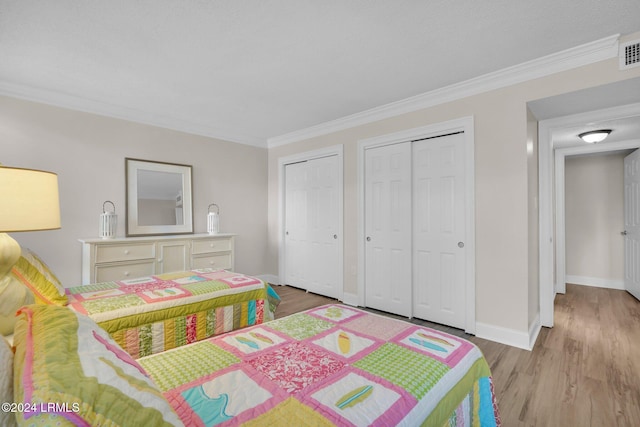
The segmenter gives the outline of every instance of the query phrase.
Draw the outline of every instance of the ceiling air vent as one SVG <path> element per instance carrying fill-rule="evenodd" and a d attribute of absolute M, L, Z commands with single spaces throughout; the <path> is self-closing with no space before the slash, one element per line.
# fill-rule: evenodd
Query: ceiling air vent
<path fill-rule="evenodd" d="M 640 66 L 640 40 L 634 40 L 636 41 L 627 42 L 620 45 L 619 56 L 619 66 L 620 70 L 622 70 L 634 67 Z"/>

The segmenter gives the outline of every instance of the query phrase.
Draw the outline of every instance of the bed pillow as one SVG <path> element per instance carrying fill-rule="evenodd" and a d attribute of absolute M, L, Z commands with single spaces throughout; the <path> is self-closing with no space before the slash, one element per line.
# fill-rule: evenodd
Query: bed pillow
<path fill-rule="evenodd" d="M 4 336 L 0 336 L 0 373 L 3 373 L 0 376 L 0 403 L 9 403 L 13 402 L 13 360 L 14 356 L 11 348 Z M 2 410 L 0 413 L 0 426 L 8 426 L 12 427 L 16 425 L 15 416 L 13 412 Z"/>
<path fill-rule="evenodd" d="M 66 305 L 68 301 L 64 288 L 59 280 L 42 260 L 33 252 L 26 248 L 22 248 L 22 253 L 18 261 L 12 269 L 13 274 L 25 285 L 33 292 L 37 304 L 45 304 Z"/>
<path fill-rule="evenodd" d="M 29 288 L 23 285 L 21 280 L 12 270 L 0 284 L 0 335 L 12 335 L 15 323 L 15 315 L 18 309 L 25 305 L 33 304 L 35 299 L 33 294 Z"/>
<path fill-rule="evenodd" d="M 34 304 L 20 309 L 14 336 L 14 344 L 16 348 L 14 367 L 14 401 L 31 407 L 30 411 L 17 414 L 18 423 L 50 425 L 54 416 L 56 422 L 65 425 L 148 425 L 159 426 L 182 425 L 176 414 L 144 370 L 125 352 L 90 318 L 62 306 Z"/>

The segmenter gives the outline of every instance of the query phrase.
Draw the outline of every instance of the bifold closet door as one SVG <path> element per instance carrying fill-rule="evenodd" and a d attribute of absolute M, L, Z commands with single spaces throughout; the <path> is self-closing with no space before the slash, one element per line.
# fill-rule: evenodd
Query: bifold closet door
<path fill-rule="evenodd" d="M 342 238 L 339 225 L 341 204 L 340 200 L 342 183 L 338 181 L 340 163 L 338 156 L 328 156 L 285 166 L 285 283 L 316 293 L 335 298 L 342 298 L 342 266 L 341 252 Z"/>
<path fill-rule="evenodd" d="M 308 219 L 307 207 L 308 202 L 307 176 L 308 172 L 307 161 L 285 165 L 285 272 L 284 283 L 304 289 L 308 288 L 309 266 Z"/>
<path fill-rule="evenodd" d="M 365 150 L 365 299 L 365 306 L 410 317 L 411 313 L 411 188 L 411 142 L 372 148 Z"/>
<path fill-rule="evenodd" d="M 463 134 L 456 134 L 413 142 L 413 300 L 413 316 L 463 329 L 465 328 L 465 274 L 466 270 L 465 229 L 465 143 Z"/>

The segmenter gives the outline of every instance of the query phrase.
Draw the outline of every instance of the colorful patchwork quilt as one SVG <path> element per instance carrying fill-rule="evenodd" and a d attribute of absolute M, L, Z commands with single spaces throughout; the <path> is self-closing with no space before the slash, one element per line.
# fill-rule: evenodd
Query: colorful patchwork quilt
<path fill-rule="evenodd" d="M 499 426 L 500 422 L 489 368 L 479 349 L 468 341 L 424 327 L 340 305 L 328 305 L 248 328 L 207 339 L 197 343 L 139 359 L 140 364 L 155 382 L 186 426 L 236 425 L 273 426 L 323 425 L 358 426 L 422 425 L 435 426 Z"/>
<path fill-rule="evenodd" d="M 112 336 L 116 342 L 135 358 L 160 352 L 226 332 L 272 320 L 280 298 L 268 284 L 257 278 L 223 270 L 209 269 L 198 269 L 132 279 L 67 288 L 68 306 L 77 312 L 88 315 Z"/>

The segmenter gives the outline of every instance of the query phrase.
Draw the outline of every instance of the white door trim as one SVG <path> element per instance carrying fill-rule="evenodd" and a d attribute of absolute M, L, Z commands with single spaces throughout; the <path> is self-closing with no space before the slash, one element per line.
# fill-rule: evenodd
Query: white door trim
<path fill-rule="evenodd" d="M 564 288 L 560 283 L 564 283 L 565 269 L 564 188 L 564 157 L 571 155 L 613 151 L 636 148 L 639 141 L 625 141 L 617 143 L 607 143 L 558 149 L 554 148 L 553 133 L 563 128 L 579 126 L 592 122 L 596 122 L 640 115 L 640 103 L 627 105 L 540 121 L 539 128 L 539 275 L 540 320 L 542 326 L 553 327 L 554 321 L 553 312 L 555 293 Z M 554 208 L 554 191 L 556 195 Z M 554 231 L 554 221 L 556 226 Z"/>
<path fill-rule="evenodd" d="M 365 262 L 364 195 L 365 177 L 364 158 L 366 149 L 424 138 L 441 136 L 450 133 L 463 131 L 467 145 L 465 158 L 466 178 L 465 186 L 466 192 L 465 198 L 467 205 L 465 216 L 465 223 L 468 237 L 465 243 L 467 250 L 467 262 L 465 274 L 466 284 L 466 308 L 465 331 L 471 334 L 475 334 L 476 327 L 475 286 L 475 169 L 474 142 L 474 119 L 472 115 L 458 119 L 397 132 L 365 139 L 358 141 L 357 162 L 358 171 L 357 180 L 358 202 L 358 241 L 357 246 L 358 260 L 357 271 L 358 305 L 364 306 L 365 288 Z"/>
<path fill-rule="evenodd" d="M 338 268 L 339 286 L 339 299 L 343 300 L 344 284 L 344 257 L 343 253 L 344 241 L 344 236 L 343 219 L 344 215 L 343 198 L 344 184 L 343 177 L 344 173 L 343 150 L 343 144 L 337 145 L 278 158 L 278 237 L 279 259 L 279 270 L 278 272 L 280 284 L 284 280 L 286 267 L 285 256 L 284 222 L 285 220 L 285 182 L 284 178 L 286 165 L 330 156 L 338 156 L 338 162 L 339 164 L 337 180 L 338 184 L 338 232 L 342 239 L 343 244 L 338 246 L 338 258 L 340 261 Z"/>
<path fill-rule="evenodd" d="M 557 252 L 556 259 L 555 292 L 563 294 L 566 293 L 566 247 L 565 214 L 565 163 L 566 157 L 571 156 L 585 154 L 604 153 L 621 150 L 640 148 L 640 140 L 632 140 L 599 145 L 593 145 L 565 148 L 555 150 L 555 173 L 556 179 L 555 183 L 556 205 L 555 219 L 556 223 L 556 248 Z"/>

